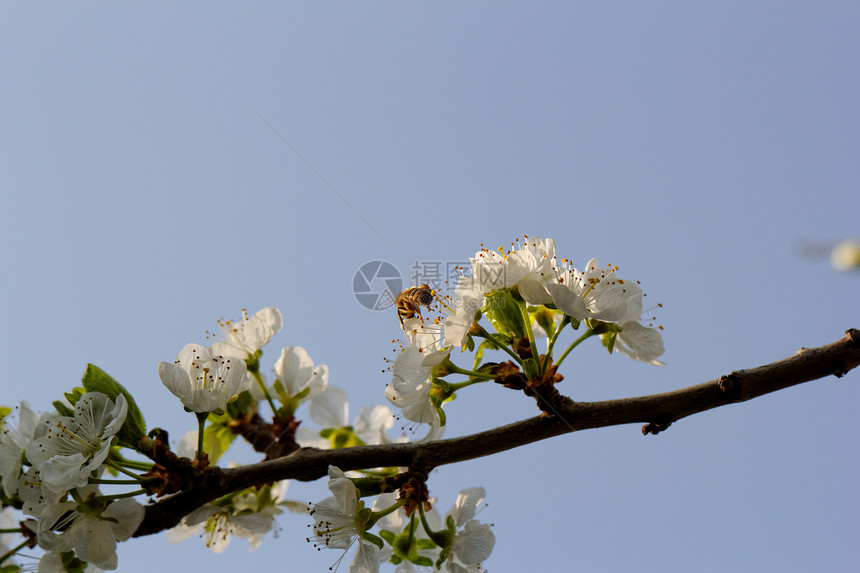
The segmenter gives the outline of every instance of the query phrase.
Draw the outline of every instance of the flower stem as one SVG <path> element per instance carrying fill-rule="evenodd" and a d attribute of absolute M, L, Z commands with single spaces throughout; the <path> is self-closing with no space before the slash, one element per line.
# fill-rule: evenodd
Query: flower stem
<path fill-rule="evenodd" d="M 481 379 L 472 379 L 459 383 L 448 383 L 451 391 L 455 392 L 460 389 L 467 387 L 474 384 L 481 383 L 494 379 L 494 377 L 490 377 L 482 376 Z"/>
<path fill-rule="evenodd" d="M 398 499 L 393 505 L 383 510 L 377 512 L 373 512 L 373 517 L 372 522 L 375 523 L 381 518 L 395 511 L 401 507 L 406 503 L 406 499 Z"/>
<path fill-rule="evenodd" d="M 410 517 L 409 525 L 408 530 L 408 541 L 407 545 L 410 546 L 412 545 L 417 527 L 417 522 L 416 515 L 413 513 Z"/>
<path fill-rule="evenodd" d="M 119 455 L 118 457 L 112 458 L 117 464 L 126 468 L 147 471 L 151 470 L 154 464 L 125 459 Z"/>
<path fill-rule="evenodd" d="M 547 347 L 546 359 L 544 361 L 541 368 L 541 376 L 545 373 L 548 367 L 552 362 L 552 352 L 555 344 L 560 334 L 564 328 L 570 321 L 570 316 L 564 315 L 563 319 L 556 329 L 549 341 Z"/>
<path fill-rule="evenodd" d="M 419 503 L 418 506 L 419 514 L 421 523 L 424 530 L 432 541 L 438 545 L 442 546 L 438 540 L 437 534 L 445 531 L 445 524 L 442 525 L 442 529 L 438 532 L 433 531 L 427 522 L 423 506 L 424 505 Z"/>
<path fill-rule="evenodd" d="M 0 566 L 5 561 L 15 555 L 18 551 L 22 549 L 26 546 L 28 542 L 26 540 L 4 554 L 0 556 Z M 21 529 L 17 529 L 13 531 L 9 531 L 9 533 L 20 533 Z"/>
<path fill-rule="evenodd" d="M 88 483 L 91 484 L 118 485 L 126 485 L 139 484 L 141 480 L 120 480 L 92 478 L 89 478 Z"/>
<path fill-rule="evenodd" d="M 423 527 L 428 536 L 432 536 L 434 533 L 427 522 L 423 507 L 423 504 L 418 504 L 420 520 Z"/>
<path fill-rule="evenodd" d="M 242 494 L 248 492 L 245 490 L 237 490 L 239 491 L 232 492 L 216 499 L 209 504 L 219 507 L 225 507 L 229 505 L 234 498 Z"/>
<path fill-rule="evenodd" d="M 209 414 L 207 411 L 202 413 L 196 413 L 198 421 L 198 435 L 197 450 L 195 456 L 195 460 L 200 460 L 203 454 L 204 428 L 205 422 Z"/>
<path fill-rule="evenodd" d="M 518 364 L 522 365 L 522 359 L 515 353 L 504 344 L 499 341 L 490 333 L 480 325 L 478 325 L 479 331 L 479 335 L 491 341 L 496 347 L 500 348 L 510 355 Z"/>
<path fill-rule="evenodd" d="M 133 497 L 143 494 L 147 493 L 147 489 L 141 489 L 121 494 L 115 494 L 98 496 L 96 499 L 100 501 L 105 500 L 107 501 Z"/>
<path fill-rule="evenodd" d="M 473 370 L 468 370 L 461 368 L 457 366 L 452 363 L 449 363 L 448 366 L 452 373 L 466 375 L 472 378 L 479 378 L 483 380 L 491 380 L 496 377 L 485 373 L 481 373 Z"/>
<path fill-rule="evenodd" d="M 116 461 L 109 459 L 105 464 L 123 474 L 127 475 L 132 478 L 138 483 L 139 483 L 145 479 L 138 475 L 131 472 L 118 464 Z M 98 483 L 92 481 L 89 483 Z"/>
<path fill-rule="evenodd" d="M 259 387 L 270 406 L 274 415 L 278 415 L 278 410 L 275 405 L 271 396 L 262 378 L 262 376 L 256 368 L 251 372 L 254 377 Z"/>
<path fill-rule="evenodd" d="M 539 360 L 539 356 L 531 323 L 531 318 L 528 312 L 525 301 L 518 301 L 518 306 L 523 317 L 524 327 L 531 347 L 532 357 L 536 362 Z"/>
<path fill-rule="evenodd" d="M 578 345 L 586 339 L 595 334 L 595 331 L 590 328 L 584 332 L 582 336 L 581 336 L 571 344 L 559 358 L 556 364 L 557 366 L 561 364 L 568 354 Z"/>

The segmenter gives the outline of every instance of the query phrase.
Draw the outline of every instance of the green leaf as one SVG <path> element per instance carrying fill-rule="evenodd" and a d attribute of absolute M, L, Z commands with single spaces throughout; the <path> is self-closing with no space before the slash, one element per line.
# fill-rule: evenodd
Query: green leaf
<path fill-rule="evenodd" d="M 330 440 L 333 449 L 339 449 L 367 445 L 355 435 L 352 426 L 347 426 L 339 428 L 332 428 L 321 431 L 321 436 Z"/>
<path fill-rule="evenodd" d="M 610 354 L 613 352 L 614 347 L 617 337 L 618 331 L 610 331 L 612 332 L 605 333 L 601 335 L 601 342 L 607 349 Z"/>
<path fill-rule="evenodd" d="M 359 497 L 366 497 L 378 495 L 383 491 L 382 488 L 384 484 L 384 479 L 374 476 L 366 476 L 368 477 L 355 478 L 351 478 L 351 480 L 359 492 Z"/>
<path fill-rule="evenodd" d="M 440 425 L 445 427 L 446 423 L 446 416 L 441 407 L 437 406 L 435 408 L 438 415 L 440 419 Z"/>
<path fill-rule="evenodd" d="M 441 566 L 448 557 L 450 553 L 451 549 L 450 545 L 445 546 L 439 545 L 443 547 L 435 564 L 437 569 L 441 569 Z"/>
<path fill-rule="evenodd" d="M 80 387 L 75 387 L 71 392 L 67 392 L 63 394 L 70 405 L 75 406 L 82 395 L 88 391 L 84 388 Z"/>
<path fill-rule="evenodd" d="M 467 335 L 467 338 L 465 346 L 470 352 L 474 350 L 474 346 L 475 346 L 473 338 L 471 335 Z"/>
<path fill-rule="evenodd" d="M 379 536 L 383 538 L 389 545 L 393 545 L 394 541 L 396 537 L 395 533 L 387 530 L 379 530 Z"/>
<path fill-rule="evenodd" d="M 383 539 L 377 536 L 367 532 L 366 531 L 362 537 L 367 541 L 375 545 L 381 550 L 384 546 Z"/>
<path fill-rule="evenodd" d="M 529 358 L 523 361 L 523 370 L 526 376 L 530 379 L 534 380 L 540 377 L 540 368 L 537 362 L 534 358 Z"/>
<path fill-rule="evenodd" d="M 535 311 L 530 310 L 530 316 L 533 316 L 537 323 L 545 332 L 547 337 L 551 338 L 555 332 L 556 326 L 554 318 L 557 312 L 549 309 L 544 306 L 539 306 L 533 310 Z"/>
<path fill-rule="evenodd" d="M 273 388 L 275 392 L 279 398 L 282 402 L 289 399 L 288 395 L 285 388 L 280 380 L 276 379 L 273 384 Z"/>
<path fill-rule="evenodd" d="M 52 403 L 58 413 L 62 416 L 71 417 L 74 415 L 74 411 L 72 410 L 61 401 L 57 400 Z"/>
<path fill-rule="evenodd" d="M 226 410 L 228 415 L 232 418 L 239 418 L 241 415 L 253 413 L 252 410 L 256 411 L 255 407 L 256 403 L 248 390 L 246 390 L 238 395 L 233 401 L 228 402 Z"/>
<path fill-rule="evenodd" d="M 215 464 L 219 458 L 223 455 L 233 442 L 237 436 L 228 425 L 231 418 L 228 414 L 220 415 L 210 414 L 208 418 L 209 423 L 204 430 L 203 437 L 203 443 L 204 451 L 208 454 L 210 463 Z"/>
<path fill-rule="evenodd" d="M 473 370 L 477 370 L 477 367 L 480 363 L 483 357 L 483 353 L 484 349 L 492 350 L 496 350 L 500 348 L 490 339 L 484 339 L 480 344 L 475 352 L 475 356 Z"/>
<path fill-rule="evenodd" d="M 143 417 L 132 396 L 125 388 L 110 376 L 93 364 L 88 364 L 87 368 L 82 380 L 84 388 L 89 392 L 101 392 L 115 400 L 120 393 L 124 396 L 128 405 L 126 420 L 117 435 L 119 444 L 137 450 L 137 444 L 140 438 L 146 434 L 145 423 Z"/>
<path fill-rule="evenodd" d="M 425 567 L 429 567 L 433 566 L 433 561 L 430 557 L 420 556 L 420 555 L 409 559 L 411 560 L 409 561 L 415 565 Z"/>
<path fill-rule="evenodd" d="M 298 396 L 294 397 L 288 394 L 284 385 L 278 378 L 273 384 L 273 388 L 282 405 L 281 411 L 280 413 L 285 416 L 292 415 L 298 407 L 300 398 Z M 307 388 L 300 393 L 301 397 L 306 396 L 311 389 Z"/>
<path fill-rule="evenodd" d="M 76 557 L 74 551 L 69 551 L 61 554 L 61 562 L 65 571 L 69 573 L 84 573 L 85 569 L 88 564 Z"/>
<path fill-rule="evenodd" d="M 497 332 L 517 338 L 525 338 L 525 327 L 519 305 L 509 291 L 503 290 L 494 293 L 486 297 L 484 314 L 486 315 Z"/>

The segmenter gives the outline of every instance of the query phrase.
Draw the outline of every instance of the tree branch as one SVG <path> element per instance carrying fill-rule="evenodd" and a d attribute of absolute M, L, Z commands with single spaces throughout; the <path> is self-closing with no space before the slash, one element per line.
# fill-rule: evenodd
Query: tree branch
<path fill-rule="evenodd" d="M 435 467 L 490 455 L 562 434 L 587 429 L 634 423 L 644 423 L 643 434 L 655 434 L 666 429 L 670 424 L 687 416 L 729 404 L 746 401 L 776 391 L 831 375 L 840 377 L 860 364 L 860 331 L 850 328 L 843 339 L 825 346 L 801 350 L 789 358 L 759 367 L 736 371 L 711 381 L 666 393 L 597 402 L 576 402 L 560 395 L 550 409 L 556 414 L 539 416 L 469 436 L 426 443 L 390 444 L 331 450 L 303 448 L 286 457 L 232 469 L 213 468 L 200 487 L 173 495 L 147 507 L 145 517 L 134 536 L 153 534 L 176 525 L 184 515 L 206 503 L 234 491 L 251 486 L 284 479 L 311 481 L 326 476 L 328 465 L 335 465 L 344 471 L 393 466 L 418 468 L 425 472 Z"/>

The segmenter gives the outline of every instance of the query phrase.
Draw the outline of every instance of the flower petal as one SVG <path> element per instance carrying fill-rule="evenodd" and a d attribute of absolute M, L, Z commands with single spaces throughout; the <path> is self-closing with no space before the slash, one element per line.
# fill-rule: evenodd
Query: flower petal
<path fill-rule="evenodd" d="M 338 428 L 350 425 L 348 419 L 348 395 L 343 389 L 330 386 L 312 400 L 309 409 L 310 418 L 322 428 Z"/>

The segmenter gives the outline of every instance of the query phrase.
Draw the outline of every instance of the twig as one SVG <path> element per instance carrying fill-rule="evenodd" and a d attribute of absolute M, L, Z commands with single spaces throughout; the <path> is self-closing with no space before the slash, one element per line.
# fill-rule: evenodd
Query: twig
<path fill-rule="evenodd" d="M 800 350 L 793 357 L 755 368 L 736 371 L 711 381 L 666 393 L 597 402 L 576 402 L 560 395 L 554 405 L 558 414 L 539 416 L 469 436 L 426 443 L 376 445 L 330 450 L 303 448 L 286 457 L 232 469 L 213 468 L 202 487 L 173 495 L 147 507 L 146 516 L 134 536 L 149 535 L 174 526 L 188 513 L 208 502 L 242 488 L 285 479 L 311 481 L 326 476 L 328 465 L 335 465 L 344 471 L 380 467 L 420 465 L 429 469 L 439 466 L 487 456 L 573 431 L 634 423 L 644 423 L 643 434 L 655 434 L 666 429 L 674 422 L 690 415 L 726 405 L 745 401 L 799 384 L 833 375 L 841 377 L 860 364 L 860 331 L 850 328 L 843 339 L 825 346 Z"/>

